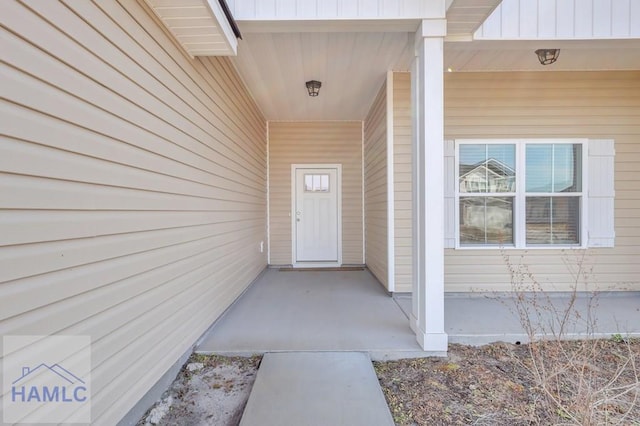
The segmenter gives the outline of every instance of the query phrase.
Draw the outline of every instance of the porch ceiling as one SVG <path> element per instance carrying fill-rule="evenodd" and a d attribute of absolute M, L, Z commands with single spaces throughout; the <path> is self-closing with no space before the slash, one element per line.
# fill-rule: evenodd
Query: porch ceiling
<path fill-rule="evenodd" d="M 409 48 L 409 32 L 375 32 L 359 33 L 307 32 L 303 33 L 245 33 L 239 44 L 238 55 L 233 60 L 255 99 L 268 120 L 363 120 L 375 96 L 383 83 L 387 70 L 408 70 L 411 58 Z M 318 97 L 309 97 L 304 83 L 309 80 L 317 80 L 323 83 Z"/>
<path fill-rule="evenodd" d="M 255 99 L 268 120 L 363 120 L 383 82 L 388 70 L 409 71 L 412 53 L 409 33 L 399 32 L 337 33 L 311 32 L 307 33 L 246 33 L 239 45 L 239 54 L 233 60 Z M 640 70 L 640 40 L 612 40 L 576 41 L 495 41 L 445 42 L 444 71 L 450 69 L 455 72 L 494 71 Z M 547 66 L 541 66 L 534 52 L 537 48 L 561 48 L 561 53 L 557 63 Z M 312 79 L 322 81 L 319 97 L 309 97 L 304 83 Z"/>
<path fill-rule="evenodd" d="M 419 24 L 417 19 L 320 20 L 248 21 L 237 20 L 245 38 L 238 43 L 218 0 L 144 0 L 185 50 L 192 56 L 233 55 L 235 64 L 268 120 L 363 120 L 385 77 L 387 70 L 409 70 L 413 35 Z M 468 38 L 502 0 L 446 0 L 449 33 L 458 38 Z M 308 97 L 304 83 L 312 78 L 323 83 L 319 96 L 315 98 Z"/>
<path fill-rule="evenodd" d="M 394 20 L 330 21 L 238 21 L 245 38 L 237 46 L 238 56 L 233 57 L 233 62 L 268 120 L 363 120 L 381 85 L 388 70 L 407 71 L 411 62 L 413 33 L 419 25 L 418 19 Z M 445 45 L 444 71 L 514 71 L 619 70 L 640 69 L 640 40 L 498 41 L 472 41 L 472 34 L 502 0 L 446 0 L 448 33 Z M 217 0 L 145 0 L 185 49 L 193 56 L 218 55 L 233 55 L 236 48 L 235 36 Z M 533 52 L 539 48 L 561 48 L 560 58 L 554 65 L 542 67 Z M 321 80 L 320 96 L 312 98 L 307 95 L 304 83 L 310 79 Z"/>
<path fill-rule="evenodd" d="M 389 70 L 408 71 L 412 58 L 413 34 L 419 26 L 419 21 L 413 19 L 395 20 L 330 21 L 237 21 L 244 35 L 238 46 L 238 55 L 233 61 L 267 119 L 272 120 L 360 120 L 364 119 Z M 448 30 L 454 39 L 471 39 L 473 33 L 502 0 L 446 0 Z M 313 79 L 321 81 L 322 86 L 319 97 L 308 97 L 304 82 Z"/>

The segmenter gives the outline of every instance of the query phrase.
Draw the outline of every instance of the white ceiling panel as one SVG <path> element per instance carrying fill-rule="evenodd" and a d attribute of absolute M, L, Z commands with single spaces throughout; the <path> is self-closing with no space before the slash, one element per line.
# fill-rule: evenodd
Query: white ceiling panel
<path fill-rule="evenodd" d="M 380 88 L 388 70 L 407 70 L 410 64 L 409 33 L 318 33 L 250 33 L 245 35 L 238 48 L 238 56 L 233 59 L 240 73 L 268 120 L 360 120 L 365 117 L 374 98 Z M 309 80 L 317 80 L 323 82 L 319 97 L 309 97 L 304 83 Z"/>

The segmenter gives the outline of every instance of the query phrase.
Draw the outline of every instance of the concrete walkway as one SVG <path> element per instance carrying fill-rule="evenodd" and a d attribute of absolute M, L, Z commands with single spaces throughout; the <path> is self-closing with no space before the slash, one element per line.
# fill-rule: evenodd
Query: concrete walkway
<path fill-rule="evenodd" d="M 269 269 L 263 275 L 214 326 L 196 348 L 196 352 L 235 355 L 245 355 L 284 351 L 354 351 L 367 352 L 375 360 L 429 355 L 421 350 L 402 310 L 369 271 L 325 271 L 281 272 L 276 269 Z"/>
<path fill-rule="evenodd" d="M 408 324 L 411 310 L 411 295 L 398 294 L 391 297 L 369 271 L 325 271 L 281 272 L 276 269 L 268 269 L 208 332 L 195 350 L 201 353 L 210 353 L 244 355 L 283 351 L 355 351 L 368 352 L 373 360 L 380 360 L 435 355 L 421 350 Z M 496 341 L 527 342 L 527 336 L 514 309 L 513 300 L 511 294 L 457 294 L 447 293 L 445 297 L 445 329 L 451 343 L 480 345 Z M 580 293 L 574 307 L 574 318 L 567 330 L 567 337 L 583 337 L 587 331 L 587 325 L 595 326 L 588 334 L 606 338 L 617 333 L 628 336 L 640 337 L 640 292 L 612 292 L 599 294 L 594 298 Z M 560 293 L 550 295 L 548 302 L 561 311 L 568 305 L 571 295 Z M 537 320 L 546 329 L 553 318 L 551 310 L 543 307 Z M 586 318 L 594 318 L 594 324 L 586 324 Z"/>
<path fill-rule="evenodd" d="M 242 420 L 241 426 L 266 425 L 393 425 L 392 420 L 370 360 L 380 360 L 426 356 L 435 354 L 422 351 L 409 327 L 411 296 L 398 294 L 391 297 L 369 271 L 320 271 L 286 272 L 270 269 L 265 272 L 211 329 L 196 348 L 196 352 L 235 355 L 265 354 Z M 512 295 L 447 294 L 445 298 L 445 329 L 451 343 L 482 344 L 497 341 L 526 342 L 527 336 L 515 311 Z M 640 293 L 602 293 L 594 298 L 580 294 L 573 307 L 574 315 L 567 330 L 568 337 L 582 337 L 590 326 L 590 336 L 609 337 L 616 332 L 626 336 L 640 336 Z M 563 311 L 571 299 L 570 294 L 555 294 L 543 301 L 550 307 L 540 309 L 534 320 L 547 329 L 554 319 L 553 309 Z"/>
<path fill-rule="evenodd" d="M 392 426 L 394 423 L 370 360 L 368 354 L 355 352 L 298 352 L 296 353 L 268 353 L 264 355 L 259 371 L 240 424 L 242 426 Z"/>

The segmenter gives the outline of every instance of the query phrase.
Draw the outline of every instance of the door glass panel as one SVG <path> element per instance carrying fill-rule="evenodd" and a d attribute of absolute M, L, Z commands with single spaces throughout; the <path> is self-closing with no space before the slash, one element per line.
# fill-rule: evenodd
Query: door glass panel
<path fill-rule="evenodd" d="M 304 188 L 305 192 L 329 192 L 329 174 L 304 174 Z"/>

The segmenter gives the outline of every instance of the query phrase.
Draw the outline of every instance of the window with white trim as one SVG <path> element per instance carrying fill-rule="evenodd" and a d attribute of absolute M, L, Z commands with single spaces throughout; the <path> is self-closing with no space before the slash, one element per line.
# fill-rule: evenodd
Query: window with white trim
<path fill-rule="evenodd" d="M 494 140 L 461 141 L 456 143 L 456 186 L 455 190 L 457 233 L 456 243 L 458 247 L 585 247 L 587 238 L 586 220 L 587 210 L 586 178 L 587 174 L 587 141 L 580 139 L 546 139 L 542 140 Z"/>

